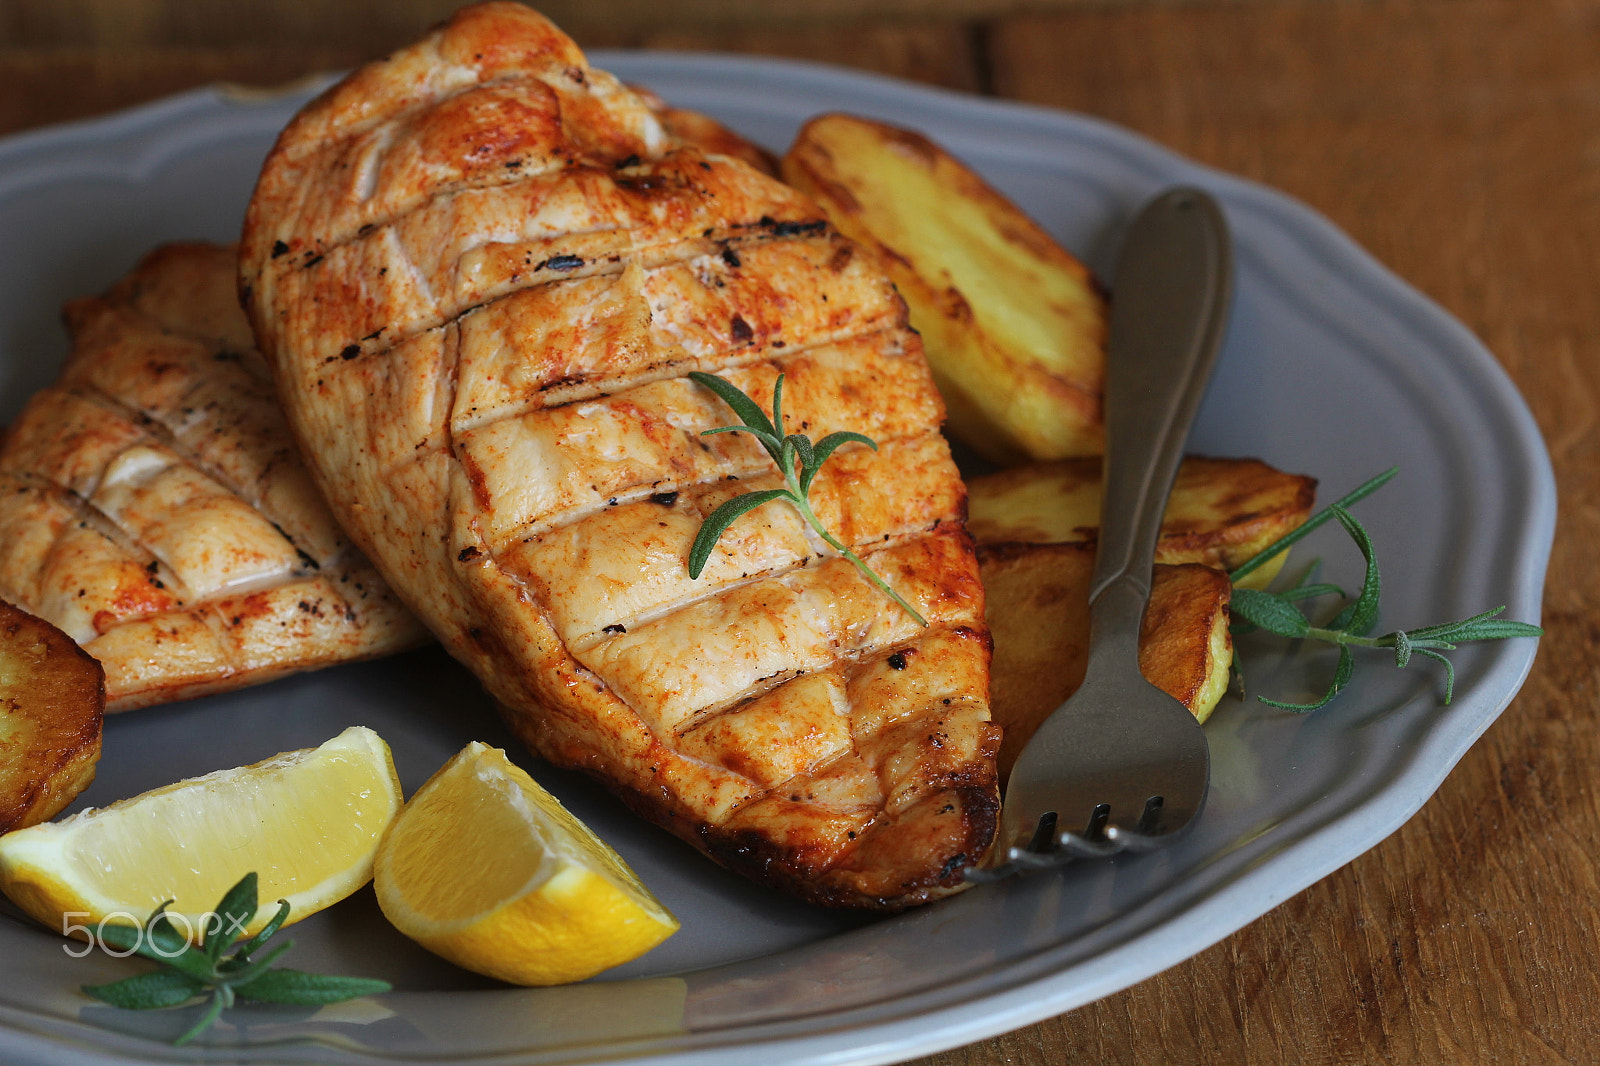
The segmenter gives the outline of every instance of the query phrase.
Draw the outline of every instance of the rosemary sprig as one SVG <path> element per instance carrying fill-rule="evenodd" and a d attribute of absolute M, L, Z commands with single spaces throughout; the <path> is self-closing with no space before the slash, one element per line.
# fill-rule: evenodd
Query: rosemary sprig
<path fill-rule="evenodd" d="M 1542 636 L 1542 627 L 1498 618 L 1505 605 L 1457 621 L 1397 631 L 1374 637 L 1368 635 L 1376 623 L 1381 585 L 1375 550 L 1369 534 L 1347 508 L 1389 482 L 1398 472 L 1397 466 L 1375 476 L 1242 564 L 1228 575 L 1236 582 L 1326 522 L 1337 520 L 1356 543 L 1367 565 L 1362 585 L 1352 600 L 1333 584 L 1307 583 L 1311 569 L 1281 592 L 1234 587 L 1230 611 L 1244 622 L 1234 632 L 1259 628 L 1283 637 L 1323 641 L 1338 646 L 1341 652 L 1328 690 L 1313 703 L 1289 703 L 1258 696 L 1258 700 L 1271 706 L 1303 713 L 1328 705 L 1348 683 L 1354 671 L 1353 647 L 1391 649 L 1398 668 L 1405 668 L 1416 654 L 1444 665 L 1446 675 L 1445 704 L 1451 703 L 1455 677 L 1454 666 L 1443 653 L 1470 641 Z M 1331 619 L 1315 625 L 1297 603 L 1333 594 L 1346 601 Z"/>
<path fill-rule="evenodd" d="M 747 394 L 720 376 L 698 371 L 689 373 L 689 378 L 711 390 L 733 410 L 743 424 L 704 430 L 702 435 L 744 431 L 755 437 L 777 465 L 787 487 L 746 493 L 725 502 L 704 519 L 691 548 L 689 566 L 690 578 L 698 578 L 722 534 L 736 520 L 761 505 L 776 499 L 787 499 L 812 529 L 922 626 L 929 624 L 917 611 L 845 544 L 832 535 L 814 514 L 807 500 L 811 486 L 822 465 L 841 445 L 855 441 L 877 450 L 875 441 L 859 433 L 844 431 L 833 432 L 814 444 L 805 434 L 785 434 L 782 410 L 783 375 L 779 374 L 774 387 L 771 420 Z"/>
<path fill-rule="evenodd" d="M 122 1009 L 149 1009 L 179 1006 L 198 996 L 208 995 L 206 1010 L 192 1027 L 173 1042 L 183 1046 L 210 1026 L 237 997 L 287 1004 L 321 1005 L 389 991 L 391 986 L 382 980 L 307 973 L 286 968 L 269 969 L 270 965 L 293 946 L 293 941 L 278 943 L 258 958 L 251 957 L 277 933 L 291 911 L 288 902 L 280 899 L 278 912 L 261 931 L 239 943 L 238 936 L 258 912 L 257 875 L 252 871 L 229 890 L 207 920 L 203 945 L 196 948 L 174 926 L 166 909 L 170 900 L 158 907 L 142 930 L 130 925 L 104 924 L 96 931 L 102 943 L 124 953 L 131 951 L 161 963 L 161 969 L 109 983 L 82 987 L 84 993 Z"/>

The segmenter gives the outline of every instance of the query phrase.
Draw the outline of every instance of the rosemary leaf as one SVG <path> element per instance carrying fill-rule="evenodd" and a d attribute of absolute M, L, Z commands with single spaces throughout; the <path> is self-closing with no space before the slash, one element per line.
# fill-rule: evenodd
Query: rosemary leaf
<path fill-rule="evenodd" d="M 696 371 L 687 374 L 691 380 L 711 390 L 731 408 L 746 428 L 759 430 L 769 438 L 776 440 L 781 436 L 768 417 L 752 399 L 731 383 L 717 375 Z M 781 377 L 775 389 L 775 396 L 781 397 Z"/>
<path fill-rule="evenodd" d="M 291 908 L 287 900 L 279 899 L 279 911 L 262 929 L 253 936 L 239 944 L 234 953 L 235 958 L 246 959 L 275 934 L 281 927 L 289 915 Z"/>
<path fill-rule="evenodd" d="M 270 968 L 271 964 L 293 947 L 295 941 L 289 940 L 272 945 L 257 959 L 242 959 L 236 956 L 231 956 L 218 964 L 218 972 L 229 985 L 248 983 Z"/>
<path fill-rule="evenodd" d="M 1343 527 L 1356 543 L 1366 563 L 1366 572 L 1356 599 L 1337 615 L 1329 626 L 1359 636 L 1366 636 L 1376 622 L 1381 591 L 1381 581 L 1374 546 L 1364 527 L 1342 506 L 1334 504 L 1330 509 Z"/>
<path fill-rule="evenodd" d="M 808 494 L 812 481 L 823 464 L 837 448 L 846 443 L 854 442 L 863 444 L 877 451 L 878 447 L 872 439 L 862 434 L 849 431 L 835 431 L 815 444 L 812 459 L 807 464 L 800 481 L 802 493 Z"/>
<path fill-rule="evenodd" d="M 127 1009 L 150 1009 L 174 1006 L 186 1002 L 205 990 L 206 984 L 177 970 L 158 970 L 104 984 L 81 987 L 85 994 L 117 1007 Z"/>
<path fill-rule="evenodd" d="M 207 1003 L 207 1007 L 198 1020 L 187 1030 L 173 1041 L 174 1046 L 182 1046 L 188 1043 L 211 1026 L 227 1006 L 231 1006 L 233 999 L 230 987 L 224 984 L 214 988 Z"/>
<path fill-rule="evenodd" d="M 1232 612 L 1255 626 L 1281 636 L 1296 638 L 1305 636 L 1311 626 L 1301 611 L 1283 597 L 1259 590 L 1238 587 L 1233 591 L 1230 607 Z"/>
<path fill-rule="evenodd" d="M 1416 654 L 1432 659 L 1443 665 L 1446 673 L 1446 685 L 1444 699 L 1444 703 L 1448 705 L 1452 701 L 1455 676 L 1455 672 L 1453 664 L 1448 658 L 1436 651 L 1425 649 L 1418 649 Z"/>
<path fill-rule="evenodd" d="M 120 952 L 138 951 L 145 946 L 143 933 L 130 925 L 123 925 L 117 922 L 108 922 L 95 931 L 101 943 Z M 168 904 L 164 903 L 154 911 L 158 915 Z"/>
<path fill-rule="evenodd" d="M 1540 636 L 1544 631 L 1536 625 L 1499 619 L 1504 605 L 1460 620 L 1393 632 L 1375 638 L 1368 635 L 1378 619 L 1381 582 L 1375 547 L 1367 531 L 1348 509 L 1349 505 L 1369 495 L 1394 477 L 1399 468 L 1392 468 L 1366 482 L 1233 571 L 1230 576 L 1235 582 L 1325 522 L 1336 519 L 1361 551 L 1366 569 L 1359 591 L 1327 623 L 1312 625 L 1295 603 L 1303 600 L 1344 593 L 1334 585 L 1299 583 L 1278 592 L 1235 587 L 1232 596 L 1232 611 L 1243 623 L 1234 627 L 1237 633 L 1259 628 L 1289 639 L 1309 639 L 1335 644 L 1341 652 L 1326 694 L 1313 703 L 1289 703 L 1257 695 L 1258 701 L 1290 711 L 1309 712 L 1327 705 L 1347 686 L 1354 672 L 1354 647 L 1392 649 L 1397 668 L 1406 668 L 1416 655 L 1441 663 L 1446 670 L 1444 703 L 1452 700 L 1456 669 L 1444 653 L 1464 642 Z M 1236 655 L 1231 671 L 1243 683 Z M 1306 582 L 1312 571 L 1308 568 L 1299 581 Z"/>
<path fill-rule="evenodd" d="M 1395 640 L 1396 664 L 1397 668 L 1404 669 L 1409 663 L 1412 650 L 1412 645 L 1409 636 L 1403 631 L 1397 631 L 1394 635 Z"/>
<path fill-rule="evenodd" d="M 206 924 L 204 948 L 193 947 L 173 926 L 166 910 L 171 900 L 156 909 L 142 930 L 132 926 L 106 924 L 97 930 L 101 943 L 122 952 L 135 951 L 160 963 L 161 969 L 101 985 L 83 986 L 83 993 L 119 1008 L 152 1009 L 178 1006 L 204 994 L 209 998 L 197 1021 L 174 1041 L 175 1046 L 188 1043 L 214 1023 L 222 1011 L 234 1003 L 236 993 L 257 999 L 291 1003 L 322 1004 L 391 990 L 386 981 L 308 974 L 292 970 L 272 970 L 270 965 L 293 946 L 292 940 L 273 945 L 257 960 L 250 954 L 264 947 L 288 917 L 290 905 L 280 899 L 278 914 L 259 932 L 241 943 L 237 936 L 254 917 L 258 909 L 257 876 L 252 871 L 226 893 Z"/>
<path fill-rule="evenodd" d="M 759 506 L 778 498 L 792 498 L 787 489 L 772 489 L 743 494 L 726 501 L 704 519 L 691 548 L 689 563 L 689 574 L 694 580 L 698 578 L 722 534 L 735 520 Z"/>
<path fill-rule="evenodd" d="M 1348 508 L 1356 502 L 1369 496 L 1398 475 L 1399 469 L 1396 465 L 1368 480 L 1327 508 L 1315 514 L 1299 527 L 1275 541 L 1229 573 L 1231 580 L 1236 583 L 1242 578 L 1283 552 L 1334 517 L 1333 507 Z"/>
<path fill-rule="evenodd" d="M 698 578 L 720 538 L 731 523 L 758 506 L 781 497 L 790 502 L 805 522 L 827 543 L 922 626 L 929 624 L 913 607 L 851 549 L 831 534 L 814 514 L 808 502 L 810 488 L 823 463 L 843 444 L 856 442 L 878 450 L 875 441 L 861 434 L 847 431 L 833 432 L 814 445 L 805 434 L 783 434 L 782 395 L 784 376 L 780 374 L 775 382 L 771 421 L 750 397 L 718 375 L 695 371 L 689 374 L 690 379 L 710 389 L 730 407 L 744 424 L 704 430 L 704 434 L 745 431 L 754 434 L 777 465 L 787 488 L 749 493 L 725 502 L 704 520 L 691 547 L 689 562 L 690 578 Z"/>
<path fill-rule="evenodd" d="M 359 996 L 389 991 L 387 982 L 372 979 L 308 973 L 287 968 L 278 968 L 262 973 L 250 981 L 234 984 L 237 996 L 263 1001 L 288 1004 L 317 1005 L 339 1002 Z"/>
<path fill-rule="evenodd" d="M 1316 598 L 1329 595 L 1344 597 L 1346 593 L 1338 586 L 1327 583 L 1295 586 L 1275 594 L 1280 598 L 1291 601 L 1297 601 Z"/>
<path fill-rule="evenodd" d="M 229 947 L 233 945 L 246 924 L 253 918 L 259 908 L 257 875 L 253 871 L 248 873 L 224 895 L 214 911 L 215 927 L 205 930 L 204 943 L 205 953 L 213 964 L 220 960 Z"/>

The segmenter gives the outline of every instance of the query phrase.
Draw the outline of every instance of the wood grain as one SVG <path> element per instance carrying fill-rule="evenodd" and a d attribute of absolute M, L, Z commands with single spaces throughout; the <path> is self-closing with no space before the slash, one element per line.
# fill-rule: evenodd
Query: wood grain
<path fill-rule="evenodd" d="M 110 43 L 126 47 L 172 44 L 193 47 L 228 46 L 247 39 L 266 46 L 343 46 L 379 44 L 380 50 L 400 44 L 460 6 L 457 0 L 6 0 L 0 7 L 0 45 L 40 47 Z M 1162 0 L 870 0 L 672 0 L 542 0 L 534 5 L 581 40 L 590 42 L 614 32 L 645 33 L 668 30 L 714 31 L 731 27 L 803 27 L 854 22 L 866 15 L 914 27 L 928 20 L 984 19 L 1021 12 L 1144 5 Z"/>
<path fill-rule="evenodd" d="M 1308 202 L 1478 332 L 1521 388 L 1550 444 L 1562 501 L 1540 655 L 1526 688 L 1418 816 L 1383 844 L 1199 956 L 1130 990 L 1019 1032 L 918 1060 L 918 1066 L 1350 1063 L 1590 1063 L 1600 1058 L 1599 792 L 1592 786 L 1600 763 L 1600 577 L 1591 545 L 1600 542 L 1600 258 L 1600 0 L 1056 0 L 900 0 L 871 9 L 837 0 L 763 11 L 721 0 L 659 6 L 636 0 L 596 0 L 573 27 L 585 44 L 733 50 L 814 58 L 1096 114 L 1130 126 L 1200 160 L 1272 184 Z M 167 0 L 9 0 L 0 10 L 0 132 L 96 113 L 217 79 L 267 85 L 383 52 L 452 5 L 431 0 L 266 0 L 216 5 Z"/>
<path fill-rule="evenodd" d="M 203 85 L 222 82 L 269 89 L 325 72 L 346 69 L 375 57 L 412 36 L 410 31 L 387 38 L 332 35 L 309 45 L 268 41 L 248 45 L 86 44 L 0 47 L 0 133 L 96 115 Z M 981 89 L 976 40 L 969 25 L 956 21 L 919 20 L 913 25 L 877 20 L 850 20 L 780 30 L 761 27 L 723 27 L 704 30 L 636 28 L 614 24 L 577 37 L 586 48 L 631 47 L 662 50 L 739 52 L 836 63 L 968 92 Z M 418 18 L 418 33 L 432 20 Z"/>
<path fill-rule="evenodd" d="M 1323 4 L 1201 4 L 1009 20 L 994 27 L 989 64 L 998 94 L 1089 112 L 1126 124 L 1202 161 L 1276 185 L 1312 204 L 1477 331 L 1512 374 L 1550 443 L 1562 500 L 1539 658 L 1528 686 L 1417 817 L 1377 848 L 1208 951 L 1146 983 L 1065 1016 L 984 1044 L 919 1060 L 922 1066 L 1009 1064 L 1593 1062 L 1600 1015 L 1594 1008 L 1600 973 L 1595 854 L 1600 845 L 1600 812 L 1592 785 L 1597 763 L 1597 573 L 1592 551 L 1600 486 L 1594 415 L 1600 384 L 1600 297 L 1595 286 L 1600 214 L 1595 155 L 1600 137 L 1600 5 L 1549 0 L 1338 0 Z"/>

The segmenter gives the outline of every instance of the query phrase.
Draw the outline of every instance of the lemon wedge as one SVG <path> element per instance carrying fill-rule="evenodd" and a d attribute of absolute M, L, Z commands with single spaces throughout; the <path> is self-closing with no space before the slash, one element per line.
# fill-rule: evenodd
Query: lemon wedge
<path fill-rule="evenodd" d="M 106 806 L 0 836 L 0 890 L 33 918 L 63 933 L 78 930 L 84 935 L 109 916 L 127 924 L 142 924 L 161 903 L 170 900 L 176 926 L 198 941 L 211 907 L 248 872 L 256 871 L 263 906 L 242 935 L 254 934 L 276 913 L 275 900 L 288 899 L 293 923 L 353 893 L 370 879 L 378 841 L 402 804 L 402 793 L 387 744 L 370 728 L 352 727 L 319 747 L 283 753 L 258 763 L 182 781 Z"/>
<path fill-rule="evenodd" d="M 644 954 L 678 929 L 678 921 L 651 895 L 620 857 L 499 750 L 475 741 L 454 757 L 414 794 L 385 835 L 376 858 L 374 885 L 381 910 L 404 935 L 465 969 L 516 984 L 551 985 L 581 980 Z"/>

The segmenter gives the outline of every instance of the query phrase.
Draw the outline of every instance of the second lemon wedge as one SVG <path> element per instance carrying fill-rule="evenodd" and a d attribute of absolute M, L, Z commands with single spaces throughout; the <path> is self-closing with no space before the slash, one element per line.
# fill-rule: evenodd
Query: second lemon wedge
<path fill-rule="evenodd" d="M 254 934 L 276 911 L 271 902 L 287 898 L 292 922 L 308 916 L 350 894 L 369 880 L 379 839 L 402 804 L 401 789 L 387 745 L 373 730 L 354 726 L 318 747 L 283 753 L 262 762 L 178 782 L 108 806 L 0 836 L 0 889 L 27 913 L 59 932 L 88 931 L 111 915 L 124 923 L 139 923 L 166 900 L 179 928 L 198 940 L 211 917 L 207 909 L 248 872 L 257 872 L 263 906 L 242 935 Z"/>
<path fill-rule="evenodd" d="M 386 833 L 376 859 L 374 885 L 382 911 L 400 931 L 435 953 L 467 969 L 519 985 L 551 985 L 581 980 L 644 954 L 678 929 L 678 923 L 614 852 L 499 750 L 476 742 L 461 751 L 416 792 Z"/>

